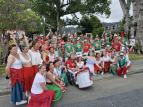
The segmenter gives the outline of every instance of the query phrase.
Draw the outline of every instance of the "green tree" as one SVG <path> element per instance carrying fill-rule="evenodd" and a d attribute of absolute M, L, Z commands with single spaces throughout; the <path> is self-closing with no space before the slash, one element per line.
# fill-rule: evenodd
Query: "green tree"
<path fill-rule="evenodd" d="M 36 26 L 37 25 L 33 22 L 38 19 L 40 18 L 35 14 L 35 12 L 29 9 L 28 10 L 29 5 L 29 1 L 27 0 L 0 0 L 0 32 L 1 30 L 0 35 L 0 45 L 2 50 L 3 60 L 4 62 L 6 58 L 7 48 L 9 44 L 7 41 L 7 44 L 4 44 L 4 38 L 6 38 L 8 42 L 9 41 L 10 35 L 6 35 L 6 30 L 10 30 L 23 29 L 23 30 L 28 29 L 30 31 L 34 31 L 34 29 Z"/>
<path fill-rule="evenodd" d="M 101 36 L 104 30 L 100 21 L 96 16 L 91 15 L 90 17 L 86 16 L 83 16 L 79 23 L 79 24 L 78 28 L 82 30 L 80 31 L 84 34 L 89 33 L 93 33 L 91 34 L 95 37 L 97 35 Z"/>
<path fill-rule="evenodd" d="M 62 26 L 70 25 L 74 25 L 77 24 L 78 19 L 76 15 L 77 11 L 78 12 L 82 15 L 100 14 L 105 14 L 108 18 L 110 14 L 110 10 L 109 5 L 111 4 L 111 0 L 31 0 L 32 7 L 31 7 L 37 14 L 45 17 L 47 24 L 50 24 L 53 28 L 57 27 L 57 32 L 60 33 L 61 33 L 61 30 Z M 62 20 L 61 18 L 66 15 L 70 15 L 68 14 L 72 14 L 73 18 L 72 19 L 66 18 L 66 20 Z"/>

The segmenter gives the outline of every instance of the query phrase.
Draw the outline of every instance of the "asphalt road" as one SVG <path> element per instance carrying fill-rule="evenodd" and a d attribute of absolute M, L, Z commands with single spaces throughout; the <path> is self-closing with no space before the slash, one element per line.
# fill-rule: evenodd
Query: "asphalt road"
<path fill-rule="evenodd" d="M 110 78 L 112 79 L 106 79 L 94 82 L 94 85 L 86 89 L 78 89 L 78 87 L 73 86 L 69 86 L 67 87 L 67 91 L 65 92 L 60 100 L 52 103 L 52 107 L 143 107 L 143 73 L 141 73 L 137 74 L 129 75 L 127 79 L 124 79 L 120 77 Z M 15 104 L 10 104 L 10 95 L 6 95 L 4 96 L 0 96 L 0 107 L 17 107 Z M 27 105 L 21 105 L 19 107 L 24 107 Z M 24 99 L 26 99 L 25 97 Z"/>

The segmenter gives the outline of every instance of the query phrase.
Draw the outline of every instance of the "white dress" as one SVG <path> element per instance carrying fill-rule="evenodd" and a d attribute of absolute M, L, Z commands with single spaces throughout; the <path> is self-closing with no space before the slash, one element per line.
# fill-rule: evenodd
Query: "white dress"
<path fill-rule="evenodd" d="M 93 59 L 94 60 L 90 60 L 89 57 L 86 61 L 86 65 L 85 66 L 89 68 L 92 73 L 94 73 L 94 68 L 95 60 Z"/>
<path fill-rule="evenodd" d="M 84 63 L 85 62 L 81 61 L 81 64 L 77 62 L 77 67 L 79 68 L 83 68 Z"/>

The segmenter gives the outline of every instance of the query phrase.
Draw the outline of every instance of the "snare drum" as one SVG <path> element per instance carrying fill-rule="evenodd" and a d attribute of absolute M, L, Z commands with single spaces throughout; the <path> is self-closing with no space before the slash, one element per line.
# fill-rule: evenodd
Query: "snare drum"
<path fill-rule="evenodd" d="M 89 72 L 89 68 L 87 67 L 82 69 L 81 69 L 77 71 L 76 72 L 77 81 L 79 86 L 79 88 L 85 88 L 89 87 L 93 85 L 93 81 L 92 80 Z"/>

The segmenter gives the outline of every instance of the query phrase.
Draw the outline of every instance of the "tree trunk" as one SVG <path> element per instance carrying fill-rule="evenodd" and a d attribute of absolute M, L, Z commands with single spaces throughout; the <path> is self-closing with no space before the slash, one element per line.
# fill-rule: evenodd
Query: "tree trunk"
<path fill-rule="evenodd" d="M 129 27 L 131 19 L 130 18 L 129 9 L 125 1 L 126 0 L 119 0 L 123 13 L 123 15 L 125 19 L 124 30 L 124 34 L 125 32 L 126 38 L 127 36 L 129 40 L 129 34 L 130 30 Z"/>
<path fill-rule="evenodd" d="M 136 39 L 140 46 L 140 50 L 142 54 L 143 52 L 143 0 L 135 0 L 134 3 L 134 5 L 135 3 L 137 7 L 135 8 L 137 8 L 136 12 L 139 12 L 135 14 L 139 14 L 134 16 L 137 20 L 135 20 L 136 26 L 137 24 L 136 35 Z M 139 53 L 140 55 L 140 52 Z"/>
<path fill-rule="evenodd" d="M 60 18 L 60 14 L 58 10 L 57 12 L 57 33 L 60 34 L 61 34 L 61 27 Z"/>
<path fill-rule="evenodd" d="M 0 43 L 2 52 L 1 56 L 2 54 L 1 59 L 2 57 L 2 63 L 5 63 L 6 62 L 7 54 L 7 48 L 9 44 L 9 36 L 11 35 L 5 36 L 5 31 L 3 29 L 1 34 L 0 32 Z M 4 42 L 4 37 L 6 37 L 7 43 L 6 45 Z"/>
<path fill-rule="evenodd" d="M 42 17 L 43 25 L 43 36 L 45 36 L 45 19 L 46 18 Z"/>

